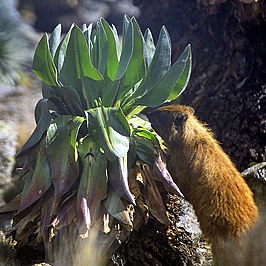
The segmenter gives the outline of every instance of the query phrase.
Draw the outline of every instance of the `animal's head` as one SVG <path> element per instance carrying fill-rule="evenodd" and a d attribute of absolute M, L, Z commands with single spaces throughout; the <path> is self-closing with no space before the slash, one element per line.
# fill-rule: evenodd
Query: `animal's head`
<path fill-rule="evenodd" d="M 147 114 L 148 118 L 151 123 L 153 129 L 162 137 L 164 141 L 169 142 L 173 141 L 177 137 L 182 136 L 185 129 L 186 124 L 194 112 L 192 108 L 186 106 L 176 105 L 165 106 L 161 107 L 154 111 Z"/>

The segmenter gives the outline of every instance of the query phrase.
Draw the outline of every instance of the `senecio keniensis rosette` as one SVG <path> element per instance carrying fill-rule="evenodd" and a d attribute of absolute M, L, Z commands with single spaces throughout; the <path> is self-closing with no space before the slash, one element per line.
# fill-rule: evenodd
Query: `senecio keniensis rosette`
<path fill-rule="evenodd" d="M 157 107 L 167 102 L 173 102 L 185 89 L 189 81 L 191 70 L 191 48 L 189 44 L 175 63 L 171 65 L 171 45 L 169 36 L 165 26 L 161 29 L 156 46 L 149 28 L 143 34 L 135 18 L 124 16 L 122 36 L 119 37 L 114 25 L 110 26 L 103 18 L 95 25 L 83 25 L 82 30 L 74 24 L 65 36 L 61 39 L 61 25 L 56 26 L 50 37 L 45 33 L 36 48 L 33 64 L 33 71 L 42 82 L 42 98 L 37 104 L 35 110 L 36 128 L 28 140 L 19 151 L 18 156 L 26 161 L 19 177 L 25 182 L 19 194 L 6 205 L 1 208 L 1 218 L 11 213 L 13 220 L 12 228 L 14 237 L 19 245 L 25 245 L 30 236 L 36 242 L 44 242 L 46 246 L 69 227 L 68 240 L 89 238 L 92 231 L 97 232 L 97 236 L 107 247 L 101 251 L 108 258 L 107 248 L 126 239 L 131 231 L 140 227 L 151 215 L 163 223 L 168 223 L 165 205 L 158 187 L 181 196 L 182 194 L 169 173 L 164 158 L 165 147 L 160 137 L 153 131 L 149 122 L 141 113 L 147 108 Z"/>

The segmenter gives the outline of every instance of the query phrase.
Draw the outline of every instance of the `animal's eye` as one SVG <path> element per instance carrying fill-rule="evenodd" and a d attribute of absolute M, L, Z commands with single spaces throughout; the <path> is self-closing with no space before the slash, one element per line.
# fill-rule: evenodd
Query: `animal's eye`
<path fill-rule="evenodd" d="M 181 124 L 182 123 L 187 120 L 188 117 L 187 114 L 183 113 L 178 113 L 176 117 L 175 116 L 174 124 L 177 126 Z"/>

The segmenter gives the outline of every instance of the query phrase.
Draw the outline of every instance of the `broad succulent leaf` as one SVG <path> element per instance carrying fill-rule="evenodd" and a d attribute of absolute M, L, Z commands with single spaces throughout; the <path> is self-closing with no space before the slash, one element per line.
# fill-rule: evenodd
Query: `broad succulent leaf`
<path fill-rule="evenodd" d="M 53 184 L 55 188 L 55 193 L 60 196 L 67 192 L 76 180 L 79 174 L 79 165 L 77 160 L 76 149 L 76 141 L 77 135 L 79 128 L 84 120 L 83 118 L 77 117 L 73 119 L 71 116 L 60 116 L 53 121 L 48 129 L 46 143 L 47 141 L 47 154 L 51 170 L 51 175 Z"/>
<path fill-rule="evenodd" d="M 48 35 L 44 34 L 37 47 L 36 50 L 33 61 L 33 71 L 42 81 L 48 85 L 53 86 L 57 86 L 59 85 L 57 75 L 57 70 L 54 63 L 50 52 L 48 40 Z"/>
<path fill-rule="evenodd" d="M 105 32 L 107 38 L 108 48 L 107 68 L 107 75 L 110 80 L 114 80 L 115 79 L 118 66 L 117 43 L 118 44 L 116 39 L 115 38 L 114 33 L 109 24 L 102 18 L 100 22 Z"/>
<path fill-rule="evenodd" d="M 120 90 L 119 94 L 118 95 L 118 99 L 125 96 L 128 91 L 133 88 L 135 84 L 136 84 L 145 76 L 146 72 L 145 64 L 145 60 L 143 56 L 144 48 L 144 39 L 139 26 L 135 18 L 133 18 L 130 23 L 131 26 L 132 24 L 133 32 L 133 36 L 132 42 L 133 46 L 132 55 L 126 71 L 123 80 L 123 90 Z"/>
<path fill-rule="evenodd" d="M 147 68 L 149 67 L 151 62 L 154 55 L 155 50 L 156 50 L 152 34 L 150 30 L 151 29 L 147 29 L 144 34 L 145 43 L 144 56 Z"/>
<path fill-rule="evenodd" d="M 103 106 L 88 110 L 88 117 L 89 123 L 88 128 L 90 133 L 104 151 L 108 160 L 114 160 L 118 157 L 125 157 L 129 149 L 129 145 L 130 129 L 126 118 L 122 112 L 120 108 L 107 107 L 107 108 Z"/>
<path fill-rule="evenodd" d="M 107 159 L 103 152 L 102 152 L 97 144 L 88 137 L 85 138 L 80 141 L 82 142 L 78 144 L 78 150 L 83 168 L 78 190 L 77 197 L 77 210 L 80 210 L 80 205 L 83 197 L 85 198 L 91 211 L 92 221 L 97 221 L 101 207 L 101 203 L 107 196 L 107 181 L 108 179 L 106 169 L 107 171 Z"/>
<path fill-rule="evenodd" d="M 24 154 L 35 145 L 40 141 L 43 135 L 49 126 L 51 121 L 51 115 L 49 111 L 48 104 L 48 99 L 41 99 L 37 104 L 35 108 L 35 115 L 38 119 L 38 121 L 36 121 L 37 125 L 35 129 L 30 137 L 27 141 L 22 147 L 17 155 L 17 157 L 21 156 Z"/>
<path fill-rule="evenodd" d="M 187 85 L 187 80 L 189 79 L 189 75 L 185 74 L 185 80 L 183 80 L 182 75 L 186 70 L 187 64 L 189 69 L 192 67 L 188 65 L 191 64 L 191 55 L 190 46 L 188 46 L 183 53 L 175 63 L 169 70 L 162 78 L 153 89 L 149 91 L 142 97 L 136 101 L 136 105 L 153 106 L 157 106 L 161 104 L 167 100 L 171 100 L 176 98 L 180 94 L 182 89 Z M 160 98 L 158 98 L 158 94 L 160 94 Z"/>
<path fill-rule="evenodd" d="M 192 61 L 191 47 L 192 46 L 188 45 L 176 63 L 179 62 L 180 65 L 185 63 L 185 65 L 183 71 L 175 85 L 171 93 L 167 99 L 169 101 L 175 100 L 186 88 L 187 86 L 191 75 Z"/>
<path fill-rule="evenodd" d="M 155 52 L 153 58 L 149 67 L 147 71 L 147 74 L 135 92 L 131 97 L 135 100 L 142 96 L 149 91 L 153 89 L 165 74 L 166 74 L 170 67 L 171 63 L 171 47 L 170 38 L 168 33 L 164 26 L 160 32 L 159 38 L 157 43 Z"/>
<path fill-rule="evenodd" d="M 132 56 L 133 50 L 133 25 L 130 21 L 129 23 L 126 27 L 122 44 L 122 49 L 118 67 L 115 80 L 116 79 L 117 80 L 121 79 L 124 75 L 127 69 Z"/>
<path fill-rule="evenodd" d="M 56 51 L 60 43 L 61 39 L 61 33 L 62 29 L 61 24 L 57 25 L 56 27 L 51 34 L 49 40 L 49 45 L 50 51 L 52 58 L 54 58 Z"/>

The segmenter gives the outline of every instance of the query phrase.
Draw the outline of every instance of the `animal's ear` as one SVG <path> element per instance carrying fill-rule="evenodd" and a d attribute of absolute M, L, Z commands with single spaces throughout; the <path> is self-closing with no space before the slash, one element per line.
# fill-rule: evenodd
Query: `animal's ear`
<path fill-rule="evenodd" d="M 192 107 L 188 107 L 191 114 L 194 115 L 194 111 L 195 112 L 193 108 Z"/>
<path fill-rule="evenodd" d="M 181 124 L 187 120 L 188 116 L 187 114 L 183 113 L 177 113 L 177 115 L 174 121 L 175 126 L 180 126 L 180 124 Z"/>

